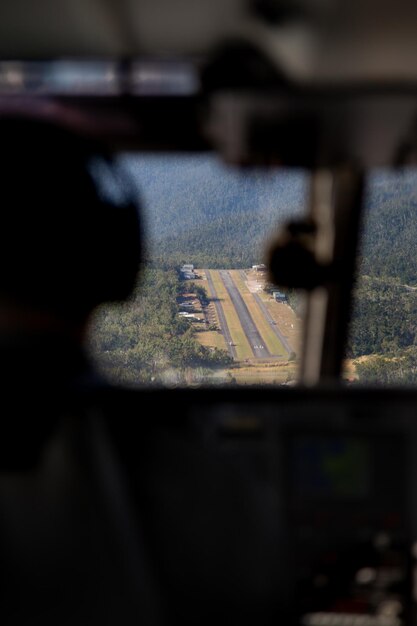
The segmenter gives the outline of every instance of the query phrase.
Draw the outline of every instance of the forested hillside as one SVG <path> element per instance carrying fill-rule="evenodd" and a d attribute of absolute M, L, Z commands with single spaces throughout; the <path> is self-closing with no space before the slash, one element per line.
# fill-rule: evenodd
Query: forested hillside
<path fill-rule="evenodd" d="M 407 170 L 398 173 L 378 172 L 370 177 L 365 201 L 361 253 L 358 265 L 358 277 L 349 346 L 349 356 L 362 357 L 369 355 L 380 355 L 374 358 L 361 360 L 357 367 L 361 379 L 381 383 L 390 383 L 394 382 L 417 383 L 417 289 L 417 263 L 414 253 L 414 248 L 417 241 L 417 173 Z"/>
<path fill-rule="evenodd" d="M 360 266 L 360 274 L 366 275 L 397 278 L 400 282 L 412 285 L 417 285 L 417 264 L 414 253 L 417 240 L 417 174 L 415 170 L 405 170 L 401 173 L 378 172 L 370 176 L 365 201 L 365 212 L 362 231 L 362 254 Z"/>
<path fill-rule="evenodd" d="M 272 170 L 267 173 L 251 169 L 239 170 L 225 166 L 214 157 L 206 156 L 124 156 L 119 160 L 133 180 L 143 207 L 148 246 L 147 260 L 161 267 L 173 267 L 190 260 L 198 267 L 247 267 L 260 261 L 267 241 L 278 224 L 288 217 L 302 214 L 306 207 L 308 177 L 303 172 Z"/>
<path fill-rule="evenodd" d="M 215 349 L 211 350 L 200 345 L 194 337 L 194 331 L 188 322 L 178 316 L 177 299 L 184 290 L 184 282 L 180 281 L 176 271 L 152 270 L 148 269 L 143 272 L 139 282 L 136 295 L 128 302 L 122 305 L 107 305 L 98 310 L 92 322 L 92 331 L 90 335 L 90 348 L 96 359 L 99 368 L 111 379 L 128 385 L 142 383 L 150 384 L 157 383 L 175 384 L 195 381 L 204 376 L 205 370 L 229 364 L 230 360 L 226 352 Z M 192 377 L 188 372 L 193 369 Z"/>
<path fill-rule="evenodd" d="M 417 291 L 403 286 L 396 279 L 365 276 L 361 276 L 358 282 L 351 331 L 351 338 L 349 350 L 350 356 L 356 357 L 369 354 L 380 353 L 396 353 L 410 346 L 417 345 Z"/>

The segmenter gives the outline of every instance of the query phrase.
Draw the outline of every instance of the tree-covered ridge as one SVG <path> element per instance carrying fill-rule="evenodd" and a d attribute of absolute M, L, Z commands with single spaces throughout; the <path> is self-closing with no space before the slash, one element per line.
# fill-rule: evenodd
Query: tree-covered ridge
<path fill-rule="evenodd" d="M 104 306 L 98 310 L 92 324 L 90 339 L 90 347 L 100 369 L 112 380 L 127 384 L 172 382 L 173 383 L 185 382 L 189 376 L 188 368 L 200 369 L 203 376 L 205 369 L 229 364 L 230 360 L 226 352 L 201 346 L 195 338 L 195 332 L 188 321 L 178 316 L 177 299 L 182 292 L 184 284 L 179 279 L 176 271 L 152 270 L 144 270 L 137 291 L 137 295 L 129 302 L 122 305 Z M 197 378 L 194 372 L 193 379 Z"/>
<path fill-rule="evenodd" d="M 417 264 L 413 252 L 417 237 L 417 173 L 409 168 L 395 172 L 379 171 L 369 177 L 363 217 L 361 250 L 358 265 L 358 278 L 355 294 L 348 352 L 351 357 L 373 356 L 357 362 L 357 370 L 361 380 L 386 384 L 397 382 L 405 383 L 416 382 L 417 342 L 417 291 L 412 288 L 417 285 Z"/>
<path fill-rule="evenodd" d="M 148 244 L 147 261 L 163 267 L 174 267 L 190 260 L 199 267 L 247 267 L 258 261 L 263 255 L 265 244 L 280 222 L 289 217 L 302 214 L 306 207 L 308 176 L 301 171 L 283 171 L 275 169 L 266 173 L 255 169 L 241 170 L 225 166 L 214 157 L 205 155 L 187 156 L 121 156 L 122 167 L 130 174 L 143 206 L 145 228 Z"/>
<path fill-rule="evenodd" d="M 404 286 L 396 279 L 362 276 L 359 281 L 355 294 L 350 336 L 349 356 L 355 357 L 377 353 L 384 354 L 397 352 L 417 344 L 417 291 Z"/>
<path fill-rule="evenodd" d="M 417 171 L 409 169 L 405 169 L 395 172 L 380 171 L 369 177 L 368 187 L 365 199 L 365 206 L 362 230 L 362 248 L 360 262 L 360 275 L 398 278 L 402 283 L 413 285 L 417 284 L 417 263 L 413 253 L 417 240 Z"/>
<path fill-rule="evenodd" d="M 213 222 L 198 228 L 191 228 L 187 231 L 174 235 L 167 236 L 156 244 L 152 257 L 152 263 L 159 267 L 178 267 L 190 260 L 198 267 L 225 268 L 247 268 L 259 262 L 264 260 L 265 244 L 269 233 L 273 232 L 275 226 L 272 220 L 263 220 L 262 229 L 251 213 L 242 213 L 229 215 L 221 216 Z"/>
<path fill-rule="evenodd" d="M 264 259 L 265 245 L 283 220 L 301 215 L 307 209 L 309 177 L 302 171 L 272 169 L 266 173 L 256 169 L 236 169 L 225 166 L 213 156 L 202 155 L 182 156 L 122 155 L 119 161 L 132 180 L 135 192 L 141 200 L 147 244 L 147 261 L 158 267 L 175 267 L 190 260 L 200 267 L 247 267 Z M 363 220 L 361 253 L 359 263 L 361 275 L 398 278 L 404 283 L 417 284 L 417 265 L 410 253 L 417 240 L 417 172 L 405 169 L 394 172 L 386 171 L 374 171 L 368 178 Z"/>

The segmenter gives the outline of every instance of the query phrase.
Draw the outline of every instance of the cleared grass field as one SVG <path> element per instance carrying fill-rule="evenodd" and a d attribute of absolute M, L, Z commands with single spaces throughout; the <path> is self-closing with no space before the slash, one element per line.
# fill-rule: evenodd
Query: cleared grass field
<path fill-rule="evenodd" d="M 218 331 L 214 331 L 204 330 L 197 333 L 196 337 L 200 344 L 206 347 L 215 347 L 223 350 L 227 350 L 226 342 L 223 335 Z"/>
<path fill-rule="evenodd" d="M 238 360 L 244 360 L 253 358 L 254 355 L 249 343 L 240 323 L 240 321 L 233 304 L 223 283 L 217 270 L 211 270 L 210 272 L 217 295 L 220 301 L 233 342 L 235 344 L 235 348 Z"/>
<path fill-rule="evenodd" d="M 286 356 L 287 352 L 278 337 L 274 332 L 254 298 L 252 293 L 250 291 L 242 278 L 239 270 L 228 270 L 235 284 L 238 288 L 243 299 L 249 311 L 251 316 L 257 327 L 271 355 L 276 356 Z"/>
<path fill-rule="evenodd" d="M 229 371 L 229 375 L 236 380 L 237 383 L 242 384 L 282 384 L 297 380 L 297 367 L 293 364 L 284 363 L 286 364 L 275 364 L 269 367 L 259 367 L 255 365 L 247 366 L 243 365 L 239 367 Z"/>

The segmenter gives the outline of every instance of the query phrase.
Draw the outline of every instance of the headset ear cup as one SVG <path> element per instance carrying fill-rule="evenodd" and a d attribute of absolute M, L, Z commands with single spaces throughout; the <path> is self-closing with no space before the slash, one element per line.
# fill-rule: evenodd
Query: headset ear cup
<path fill-rule="evenodd" d="M 96 306 L 106 301 L 122 300 L 128 297 L 135 287 L 140 264 L 142 246 L 139 209 L 131 200 L 133 191 L 129 193 L 129 181 L 124 181 L 118 174 L 116 166 L 103 152 L 102 147 L 70 131 L 52 123 L 30 119 L 0 118 L 0 125 L 0 170 L 3 188 L 3 201 L 0 213 L 0 293 L 25 306 L 54 311 L 67 317 L 84 317 Z M 91 168 L 94 161 L 102 164 L 103 184 L 92 173 Z M 106 187 L 116 193 L 106 195 Z"/>
<path fill-rule="evenodd" d="M 64 264 L 64 276 L 66 275 L 66 284 L 59 285 L 55 293 L 56 302 L 61 309 L 71 312 L 72 309 L 87 312 L 103 302 L 126 300 L 132 293 L 136 285 L 141 259 L 141 241 L 140 222 L 137 207 L 132 205 L 122 206 L 113 205 L 99 200 L 94 210 L 88 209 L 89 219 L 84 222 L 81 236 L 73 235 L 74 244 L 70 262 Z M 67 246 L 68 253 L 72 246 Z"/>
<path fill-rule="evenodd" d="M 124 206 L 115 206 L 105 203 L 102 208 L 100 221 L 99 234 L 101 241 L 99 247 L 102 252 L 100 265 L 97 269 L 97 274 L 94 289 L 97 301 L 115 301 L 124 300 L 131 295 L 136 285 L 140 266 L 142 249 L 141 236 L 138 208 L 132 205 Z"/>

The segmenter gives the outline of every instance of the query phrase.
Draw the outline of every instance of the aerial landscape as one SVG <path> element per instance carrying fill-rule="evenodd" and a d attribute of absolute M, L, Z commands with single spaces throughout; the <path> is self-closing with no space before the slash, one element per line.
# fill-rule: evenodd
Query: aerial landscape
<path fill-rule="evenodd" d="M 140 205 L 145 236 L 145 253 L 136 293 L 129 303 L 99 308 L 93 322 L 90 343 L 95 358 L 105 375 L 126 385 L 291 384 L 296 383 L 302 336 L 302 294 L 270 284 L 265 263 L 268 247 L 280 224 L 307 211 L 309 179 L 305 171 L 276 169 L 268 172 L 228 168 L 210 156 L 161 156 L 121 155 L 120 164 L 133 180 Z M 373 172 L 368 178 L 349 340 L 346 352 L 346 379 L 352 382 L 413 383 L 417 380 L 417 268 L 411 251 L 417 236 L 417 176 L 411 169 L 394 173 L 386 171 Z"/>
<path fill-rule="evenodd" d="M 300 321 L 283 293 L 268 286 L 266 279 L 266 268 L 261 264 L 247 270 L 195 270 L 191 288 L 179 299 L 180 316 L 185 315 L 194 326 L 198 342 L 212 350 L 216 348 L 227 352 L 232 361 L 226 375 L 238 382 L 272 382 L 279 383 L 288 382 L 296 377 L 295 362 L 299 341 Z M 200 299 L 201 289 L 205 290 L 207 297 Z"/>

